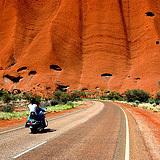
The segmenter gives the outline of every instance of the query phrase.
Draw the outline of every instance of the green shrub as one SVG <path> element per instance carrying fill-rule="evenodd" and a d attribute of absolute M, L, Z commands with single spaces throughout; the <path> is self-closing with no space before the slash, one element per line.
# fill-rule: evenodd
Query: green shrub
<path fill-rule="evenodd" d="M 147 102 L 150 97 L 150 93 L 147 92 L 143 90 L 137 89 L 133 89 L 129 90 L 128 88 L 128 90 L 124 92 L 126 100 L 129 102 L 135 102 L 137 100 L 140 102 Z"/>
<path fill-rule="evenodd" d="M 0 90 L 0 97 L 1 97 L 5 94 L 7 94 L 7 92 L 2 90 Z"/>
<path fill-rule="evenodd" d="M 86 95 L 84 91 L 80 91 L 74 90 L 72 94 L 71 92 L 72 101 L 80 101 L 81 99 L 82 96 L 83 98 L 87 96 Z"/>
<path fill-rule="evenodd" d="M 4 103 L 8 103 L 12 98 L 10 97 L 12 96 L 7 93 L 4 93 L 2 97 L 2 99 Z"/>
<path fill-rule="evenodd" d="M 41 96 L 36 94 L 34 94 L 33 97 L 34 99 L 35 97 L 36 101 L 40 102 L 41 100 Z"/>
<path fill-rule="evenodd" d="M 74 107 L 74 103 L 70 102 L 66 102 L 68 103 L 65 105 L 72 106 L 73 109 Z"/>
<path fill-rule="evenodd" d="M 55 100 L 51 100 L 51 106 L 54 106 L 58 104 L 58 101 L 54 99 Z"/>
<path fill-rule="evenodd" d="M 2 110 L 4 112 L 13 112 L 14 110 L 14 106 L 12 105 L 6 105 L 8 106 L 4 106 Z"/>
<path fill-rule="evenodd" d="M 109 100 L 115 100 L 113 101 L 118 100 L 122 100 L 122 97 L 120 93 L 119 92 L 111 91 L 107 97 Z"/>
<path fill-rule="evenodd" d="M 149 98 L 151 99 L 148 99 L 148 103 L 153 104 L 155 103 L 155 100 L 153 98 Z"/>
<path fill-rule="evenodd" d="M 11 94 L 11 99 L 14 100 L 19 100 L 17 99 L 21 100 L 23 98 L 19 95 L 17 95 Z"/>
<path fill-rule="evenodd" d="M 101 98 L 99 99 L 104 100 L 108 99 L 108 97 L 103 95 L 99 97 Z"/>
<path fill-rule="evenodd" d="M 109 101 L 110 100 L 115 99 L 114 96 L 115 98 L 116 92 L 115 91 L 111 91 L 108 96 Z"/>
<path fill-rule="evenodd" d="M 30 94 L 26 93 L 28 92 L 23 92 L 22 94 L 22 98 L 23 98 L 29 101 L 31 98 Z"/>
<path fill-rule="evenodd" d="M 72 98 L 70 94 L 65 92 L 60 91 L 57 91 L 53 92 L 53 99 L 60 103 L 62 103 L 66 104 L 67 102 L 72 100 Z"/>
<path fill-rule="evenodd" d="M 91 94 L 92 93 L 88 91 L 86 92 L 85 93 L 86 98 L 88 98 Z"/>

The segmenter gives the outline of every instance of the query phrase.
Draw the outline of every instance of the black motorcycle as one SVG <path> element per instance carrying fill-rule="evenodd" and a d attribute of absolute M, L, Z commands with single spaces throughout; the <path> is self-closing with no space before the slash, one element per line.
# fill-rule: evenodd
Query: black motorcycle
<path fill-rule="evenodd" d="M 45 113 L 41 111 L 40 111 L 39 115 L 40 113 L 43 117 L 43 121 L 42 119 L 38 119 L 38 118 L 35 113 L 36 112 L 31 112 L 29 118 L 26 123 L 25 127 L 29 127 L 31 131 L 31 133 L 36 133 L 41 131 L 46 127 L 48 126 L 48 122 L 45 118 L 45 114 L 47 113 Z"/>

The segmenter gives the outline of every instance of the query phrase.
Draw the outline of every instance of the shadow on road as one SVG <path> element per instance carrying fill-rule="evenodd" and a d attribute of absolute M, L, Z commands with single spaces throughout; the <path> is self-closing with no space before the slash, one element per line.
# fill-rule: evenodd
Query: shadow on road
<path fill-rule="evenodd" d="M 39 133 L 44 133 L 53 132 L 57 131 L 54 129 L 45 129 L 43 130 Z"/>
<path fill-rule="evenodd" d="M 29 133 L 32 134 L 42 134 L 50 132 L 55 132 L 57 130 L 53 129 L 43 129 L 45 130 L 34 132 L 36 133 Z"/>

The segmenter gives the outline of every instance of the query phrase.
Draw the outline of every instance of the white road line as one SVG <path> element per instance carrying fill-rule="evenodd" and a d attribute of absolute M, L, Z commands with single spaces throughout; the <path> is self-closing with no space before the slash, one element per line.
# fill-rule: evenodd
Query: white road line
<path fill-rule="evenodd" d="M 124 110 L 122 110 L 124 109 L 120 107 L 121 109 L 124 113 L 126 121 L 126 140 L 125 153 L 125 160 L 129 160 L 129 132 L 128 119 L 126 114 Z"/>
<path fill-rule="evenodd" d="M 89 120 L 87 119 L 81 122 L 84 123 Z"/>
<path fill-rule="evenodd" d="M 16 128 L 9 130 L 1 132 L 0 131 L 0 135 L 6 133 L 14 131 L 25 128 L 24 126 L 22 127 Z"/>
<path fill-rule="evenodd" d="M 23 152 L 13 157 L 14 159 L 19 157 L 24 154 L 40 146 L 47 142 L 48 141 L 45 141 L 41 143 Z"/>

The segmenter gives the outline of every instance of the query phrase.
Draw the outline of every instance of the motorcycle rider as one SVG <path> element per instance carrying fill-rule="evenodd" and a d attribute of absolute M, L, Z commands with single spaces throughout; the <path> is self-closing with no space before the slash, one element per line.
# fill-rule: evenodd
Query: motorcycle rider
<path fill-rule="evenodd" d="M 36 108 L 37 118 L 41 120 L 41 124 L 42 128 L 46 127 L 44 116 L 41 114 L 41 110 L 43 112 L 47 111 L 41 107 L 40 108 L 40 104 L 37 100 L 36 102 L 37 106 Z"/>
<path fill-rule="evenodd" d="M 38 105 L 40 105 L 38 101 L 37 102 L 35 98 L 31 98 L 30 100 L 31 104 L 28 105 L 30 112 L 31 114 L 31 112 L 35 112 L 37 119 L 39 119 L 41 121 L 41 125 L 43 129 L 45 126 L 45 120 L 43 115 L 39 113 L 41 112 L 39 111 L 45 112 L 45 110 Z M 30 115 L 29 113 L 28 120 L 30 119 Z"/>
<path fill-rule="evenodd" d="M 32 103 L 28 105 L 30 112 L 31 114 L 31 112 L 35 112 L 36 114 L 36 106 L 37 108 L 36 99 L 35 98 L 31 98 L 30 101 Z M 29 116 L 28 119 L 30 116 L 29 114 Z"/>

